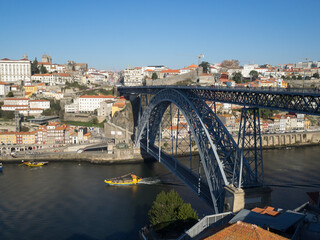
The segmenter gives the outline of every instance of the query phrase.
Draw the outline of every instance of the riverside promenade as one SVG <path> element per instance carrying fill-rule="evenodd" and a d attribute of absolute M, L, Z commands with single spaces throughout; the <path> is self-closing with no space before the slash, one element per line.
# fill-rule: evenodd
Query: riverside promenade
<path fill-rule="evenodd" d="M 142 162 L 144 161 L 140 154 L 141 153 L 135 154 L 131 154 L 116 156 L 113 154 L 109 154 L 106 152 L 94 152 L 72 153 L 68 153 L 63 152 L 59 153 L 50 153 L 32 154 L 18 155 L 13 157 L 9 155 L 0 157 L 0 162 L 7 163 L 21 163 L 21 161 L 47 161 L 52 162 L 52 161 L 56 162 L 73 161 L 83 162 L 98 163 L 113 164 L 115 163 L 120 164 Z"/>

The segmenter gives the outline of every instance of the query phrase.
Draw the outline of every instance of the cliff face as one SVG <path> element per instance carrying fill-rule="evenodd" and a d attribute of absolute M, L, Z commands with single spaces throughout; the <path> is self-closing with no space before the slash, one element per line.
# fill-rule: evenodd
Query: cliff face
<path fill-rule="evenodd" d="M 134 122 L 133 117 L 132 106 L 130 102 L 128 100 L 126 103 L 126 107 L 121 111 L 115 113 L 114 115 L 110 120 L 112 123 L 124 129 L 128 129 L 130 132 L 134 132 Z"/>

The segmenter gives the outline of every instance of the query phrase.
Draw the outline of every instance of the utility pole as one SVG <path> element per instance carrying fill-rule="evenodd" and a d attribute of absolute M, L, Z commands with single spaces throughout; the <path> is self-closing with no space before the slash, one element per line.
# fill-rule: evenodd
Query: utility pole
<path fill-rule="evenodd" d="M 303 64 L 302 66 L 304 71 L 303 84 L 303 91 L 304 93 L 304 88 L 305 76 L 306 78 L 305 73 L 305 67 L 304 69 Z M 307 61 L 309 61 L 309 58 L 303 58 Z"/>
<path fill-rule="evenodd" d="M 201 54 L 198 56 L 198 66 L 199 66 L 201 62 L 201 58 L 205 57 L 203 56 L 205 55 Z"/>

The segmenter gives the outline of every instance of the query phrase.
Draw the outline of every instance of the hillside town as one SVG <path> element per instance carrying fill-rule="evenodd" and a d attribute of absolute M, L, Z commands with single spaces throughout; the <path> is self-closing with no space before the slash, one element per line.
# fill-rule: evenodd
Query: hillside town
<path fill-rule="evenodd" d="M 1 118 L 3 122 L 0 127 L 0 141 L 2 145 L 29 145 L 24 149 L 33 150 L 46 149 L 51 152 L 53 147 L 65 147 L 71 145 L 94 144 L 101 143 L 106 141 L 110 144 L 124 143 L 128 146 L 133 145 L 128 135 L 135 130 L 127 124 L 119 124 L 114 117 L 129 108 L 130 102 L 123 97 L 117 96 L 116 87 L 121 86 L 170 85 L 178 85 L 216 87 L 273 88 L 281 89 L 292 88 L 302 85 L 311 88 L 317 89 L 320 71 L 320 61 L 312 61 L 283 64 L 278 66 L 251 64 L 245 64 L 241 67 L 238 60 L 226 60 L 220 63 L 200 62 L 200 55 L 198 65 L 192 64 L 179 69 L 172 69 L 162 65 L 135 67 L 129 66 L 125 69 L 112 71 L 98 70 L 85 63 L 77 63 L 71 60 L 64 64 L 53 63 L 51 56 L 44 54 L 39 62 L 36 58 L 32 61 L 25 55 L 19 60 L 13 60 L 6 58 L 0 59 L 0 78 Z M 317 119 L 308 117 L 303 114 L 285 113 L 267 110 L 261 110 L 260 126 L 262 134 L 273 134 L 291 132 L 319 131 L 319 123 Z M 240 121 L 240 106 L 224 103 L 210 104 L 212 109 L 219 117 L 231 134 L 238 135 Z M 172 127 L 179 130 L 179 138 L 187 137 L 189 130 L 188 125 L 184 117 L 175 115 Z M 17 148 L 3 148 L 1 154 L 8 154 Z M 163 129 L 163 136 L 168 135 L 168 129 Z M 49 119 L 53 119 L 42 122 L 41 119 Z M 58 151 L 67 151 L 62 148 Z"/>

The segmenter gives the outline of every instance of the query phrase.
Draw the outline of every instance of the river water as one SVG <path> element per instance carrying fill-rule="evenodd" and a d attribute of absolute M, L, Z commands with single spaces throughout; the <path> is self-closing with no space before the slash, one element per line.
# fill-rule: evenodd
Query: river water
<path fill-rule="evenodd" d="M 166 168 L 157 162 L 120 165 L 98 165 L 86 163 L 59 163 L 53 162 L 41 168 L 30 168 L 13 164 L 5 164 L 3 172 L 0 176 L 0 240 L 13 239 L 17 240 L 24 239 L 72 240 L 119 239 L 137 239 L 139 229 L 148 223 L 147 213 L 158 193 L 163 190 L 176 189 L 186 202 L 191 202 L 192 206 L 198 211 L 199 217 L 212 213 L 209 207 L 171 174 Z M 272 206 L 291 209 L 307 201 L 306 191 L 320 191 L 320 146 L 281 150 L 267 150 L 263 151 L 265 175 L 265 183 L 272 187 Z M 109 187 L 104 184 L 103 179 L 112 177 L 119 176 L 132 171 L 139 176 L 146 178 L 143 184 L 124 187 Z"/>

